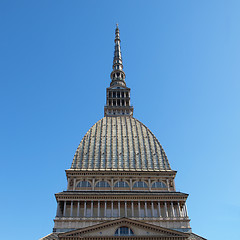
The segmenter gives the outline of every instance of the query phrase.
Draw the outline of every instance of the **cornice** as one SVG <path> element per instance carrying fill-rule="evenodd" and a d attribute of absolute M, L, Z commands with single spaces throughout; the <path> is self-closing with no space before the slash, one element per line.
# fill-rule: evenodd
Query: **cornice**
<path fill-rule="evenodd" d="M 57 222 L 82 222 L 86 223 L 86 221 L 89 222 L 103 222 L 116 220 L 116 218 L 102 217 L 99 218 L 95 217 L 91 218 L 75 217 L 57 217 L 52 221 Z M 137 218 L 138 220 L 144 223 L 149 223 L 149 221 L 154 222 L 159 222 L 160 219 L 161 221 L 162 222 L 190 222 L 191 220 L 192 219 L 182 217 L 180 218 L 161 217 L 155 218 L 139 218 L 135 217 L 134 220 Z M 155 226 L 157 226 L 156 224 Z"/>
<path fill-rule="evenodd" d="M 79 201 L 83 200 L 83 201 L 87 200 L 104 201 L 108 200 L 119 201 L 141 201 L 139 200 L 148 201 L 160 201 L 158 200 L 165 201 L 186 201 L 188 196 L 188 194 L 182 193 L 178 193 L 174 192 L 170 193 L 157 193 L 153 194 L 148 192 L 149 193 L 141 193 L 137 192 L 135 193 L 131 192 L 127 193 L 126 192 L 122 193 L 106 192 L 93 192 L 95 191 L 89 192 L 79 192 L 71 191 L 73 192 L 67 191 L 66 192 L 56 193 L 55 196 L 57 200 L 57 201 L 64 200 L 79 200 Z"/>
<path fill-rule="evenodd" d="M 111 177 L 109 176 L 134 177 L 140 177 L 138 176 L 145 177 L 153 177 L 172 176 L 176 177 L 175 176 L 177 172 L 177 171 L 172 170 L 160 171 L 123 171 L 117 170 L 119 171 L 107 170 L 102 170 L 97 171 L 89 170 L 67 169 L 65 171 L 68 177 L 69 176 L 91 176 L 95 177 L 100 176 L 106 176 Z"/>

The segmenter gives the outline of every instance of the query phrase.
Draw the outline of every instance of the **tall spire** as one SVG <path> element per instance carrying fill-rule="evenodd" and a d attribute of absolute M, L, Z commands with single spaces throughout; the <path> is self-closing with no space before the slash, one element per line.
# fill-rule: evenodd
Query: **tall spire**
<path fill-rule="evenodd" d="M 111 80 L 112 78 L 111 86 L 118 84 L 119 85 L 126 86 L 125 79 L 125 74 L 123 70 L 122 58 L 121 54 L 121 50 L 120 41 L 121 43 L 119 31 L 118 24 L 116 25 L 115 36 L 115 46 L 114 50 L 113 67 L 112 65 L 113 70 L 111 73 Z"/>
<path fill-rule="evenodd" d="M 104 116 L 132 116 L 133 114 L 133 108 L 130 104 L 130 88 L 126 87 L 125 78 L 125 74 L 123 70 L 122 58 L 121 54 L 120 39 L 118 24 L 117 24 L 115 32 L 115 38 L 114 42 L 115 42 L 114 54 L 113 63 L 113 67 L 112 65 L 113 70 L 111 73 L 111 81 L 110 86 L 107 90 L 107 95 L 106 104 L 104 108 Z"/>

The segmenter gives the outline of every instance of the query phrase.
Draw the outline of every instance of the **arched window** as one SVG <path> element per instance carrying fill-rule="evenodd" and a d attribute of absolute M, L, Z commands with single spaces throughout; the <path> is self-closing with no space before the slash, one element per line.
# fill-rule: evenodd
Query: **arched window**
<path fill-rule="evenodd" d="M 96 184 L 96 188 L 110 188 L 110 186 L 108 182 L 104 181 L 101 181 Z"/>
<path fill-rule="evenodd" d="M 78 182 L 76 187 L 81 188 L 91 188 L 91 184 L 87 181 L 81 181 L 79 182 Z"/>
<path fill-rule="evenodd" d="M 142 181 L 137 181 L 139 182 L 135 182 L 133 186 L 133 188 L 148 188 L 147 184 L 146 183 Z"/>
<path fill-rule="evenodd" d="M 125 227 L 119 227 L 115 232 L 115 236 L 130 236 L 135 234 L 133 232 L 132 229 L 129 228 L 124 226 Z"/>
<path fill-rule="evenodd" d="M 127 182 L 123 181 L 121 181 L 117 182 L 114 186 L 116 188 L 129 188 L 129 186 Z"/>
<path fill-rule="evenodd" d="M 166 184 L 162 182 L 156 182 L 152 184 L 152 188 L 167 188 Z"/>

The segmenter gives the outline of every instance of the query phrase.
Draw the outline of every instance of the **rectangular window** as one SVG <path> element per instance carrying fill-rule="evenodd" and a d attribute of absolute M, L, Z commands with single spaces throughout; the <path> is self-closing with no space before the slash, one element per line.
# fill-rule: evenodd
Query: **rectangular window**
<path fill-rule="evenodd" d="M 112 215 L 111 206 L 111 202 L 107 202 L 106 216 L 107 217 L 111 217 Z"/>
<path fill-rule="evenodd" d="M 67 202 L 66 205 L 66 217 L 70 217 L 70 214 L 71 202 Z"/>
<path fill-rule="evenodd" d="M 125 217 L 132 217 L 132 213 L 131 202 L 127 202 L 127 216 Z"/>
<path fill-rule="evenodd" d="M 104 218 L 102 217 L 104 217 L 105 203 L 104 202 L 100 202 L 100 217 Z"/>
<path fill-rule="evenodd" d="M 147 205 L 147 217 L 152 217 L 152 209 L 151 202 L 148 202 Z"/>
<path fill-rule="evenodd" d="M 125 204 L 126 203 L 122 202 L 120 204 L 120 217 L 124 217 L 125 215 Z"/>
<path fill-rule="evenodd" d="M 153 205 L 153 217 L 159 217 L 158 209 L 158 205 L 157 202 L 154 202 Z"/>
<path fill-rule="evenodd" d="M 77 215 L 77 203 L 75 200 L 73 203 L 73 217 L 76 217 Z"/>
<path fill-rule="evenodd" d="M 98 202 L 94 202 L 93 205 L 93 216 L 96 217 L 98 216 Z"/>
<path fill-rule="evenodd" d="M 145 217 L 145 205 L 144 207 L 145 203 L 141 202 L 140 205 L 140 210 L 139 217 Z"/>
<path fill-rule="evenodd" d="M 113 217 L 118 217 L 118 202 L 113 202 Z"/>
<path fill-rule="evenodd" d="M 134 202 L 134 217 L 139 217 L 138 204 L 137 202 Z"/>
<path fill-rule="evenodd" d="M 86 207 L 86 217 L 91 217 L 91 202 L 87 202 Z"/>

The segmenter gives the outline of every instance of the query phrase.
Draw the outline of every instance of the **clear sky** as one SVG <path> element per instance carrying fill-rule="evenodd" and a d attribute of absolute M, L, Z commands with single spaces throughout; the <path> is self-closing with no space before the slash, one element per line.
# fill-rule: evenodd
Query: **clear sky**
<path fill-rule="evenodd" d="M 51 232 L 56 211 L 56 203 L 54 194 L 66 189 L 66 178 L 64 170 L 70 167 L 76 149 L 85 133 L 95 122 L 103 117 L 103 109 L 105 102 L 105 88 L 109 87 L 114 45 L 114 31 L 116 22 L 119 23 L 122 46 L 123 61 L 127 84 L 132 90 L 132 103 L 135 109 L 134 116 L 149 127 L 159 140 L 166 152 L 172 168 L 178 171 L 176 179 L 176 189 L 190 194 L 187 203 L 193 232 L 213 240 L 239 239 L 240 213 L 239 169 L 240 165 L 240 106 L 240 0 L 166 0 L 146 1 L 136 0 L 126 1 L 98 0 L 94 1 L 68 0 L 0 0 L 0 105 L 1 113 L 0 124 L 1 196 L 0 200 L 1 212 L 0 224 L 1 228 L 1 239 L 13 240 L 18 239 L 29 240 L 38 239 Z"/>

